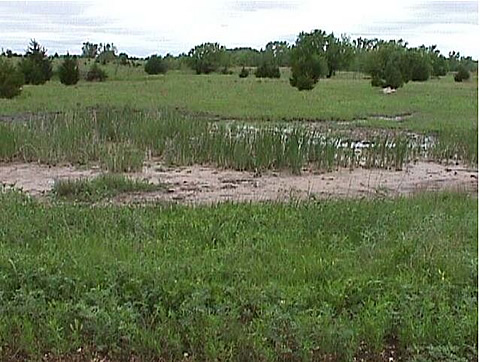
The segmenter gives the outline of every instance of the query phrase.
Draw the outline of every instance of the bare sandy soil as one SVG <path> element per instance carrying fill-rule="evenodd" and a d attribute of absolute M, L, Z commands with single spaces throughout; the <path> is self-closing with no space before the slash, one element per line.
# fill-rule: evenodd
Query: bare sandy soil
<path fill-rule="evenodd" d="M 168 168 L 158 162 L 151 162 L 144 167 L 143 171 L 128 175 L 134 178 L 146 180 L 156 184 L 161 183 L 166 185 L 166 190 L 142 193 L 131 193 L 118 196 L 114 201 L 121 203 L 169 202 L 192 203 L 212 203 L 226 201 L 286 201 L 292 199 L 323 198 L 366 197 L 386 196 L 391 197 L 423 191 L 455 190 L 468 192 L 476 195 L 478 188 L 478 170 L 459 166 L 447 166 L 436 163 L 424 162 L 409 165 L 402 171 L 396 171 L 358 168 L 354 170 L 343 169 L 333 172 L 323 173 L 306 169 L 299 177 L 285 172 L 267 172 L 260 174 L 249 172 L 219 169 L 212 167 L 195 165 L 186 167 Z M 5 186 L 19 188 L 32 195 L 39 196 L 47 194 L 53 187 L 55 180 L 89 178 L 99 175 L 102 171 L 97 168 L 81 169 L 70 166 L 48 166 L 29 163 L 0 164 L 0 182 Z"/>

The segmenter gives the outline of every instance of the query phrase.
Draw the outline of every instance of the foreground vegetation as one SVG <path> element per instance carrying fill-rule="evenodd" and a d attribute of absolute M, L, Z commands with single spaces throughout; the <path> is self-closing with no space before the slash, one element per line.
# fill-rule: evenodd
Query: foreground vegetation
<path fill-rule="evenodd" d="M 158 359 L 179 360 L 187 356 L 197 360 L 303 360 L 331 358 L 342 361 L 358 356 L 373 360 L 390 348 L 400 357 L 417 360 L 477 360 L 477 201 L 461 194 L 429 194 L 394 200 L 359 200 L 280 204 L 225 204 L 212 207 L 189 208 L 178 206 L 126 207 L 94 207 L 71 204 L 44 204 L 15 192 L 3 192 L 0 198 L 0 359 L 35 359 L 49 352 L 51 356 L 73 356 L 80 349 L 85 357 L 94 352 L 121 360 L 136 356 L 144 360 Z"/>

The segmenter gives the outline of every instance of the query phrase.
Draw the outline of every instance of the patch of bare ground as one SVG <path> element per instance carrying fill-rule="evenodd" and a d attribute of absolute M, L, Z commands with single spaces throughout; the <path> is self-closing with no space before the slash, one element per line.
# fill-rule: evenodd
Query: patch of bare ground
<path fill-rule="evenodd" d="M 459 165 L 451 165 L 447 166 L 430 162 L 418 162 L 407 166 L 401 171 L 395 171 L 379 169 L 342 169 L 324 173 L 306 168 L 300 176 L 292 175 L 287 172 L 275 172 L 269 171 L 262 173 L 219 169 L 214 167 L 194 165 L 195 166 L 169 168 L 159 161 L 146 164 L 142 172 L 129 174 L 129 177 L 140 179 L 156 184 L 162 183 L 166 186 L 164 190 L 123 194 L 114 198 L 113 202 L 122 204 L 129 203 L 174 202 L 189 204 L 208 204 L 227 201 L 241 202 L 258 201 L 281 201 L 330 198 L 391 197 L 406 195 L 422 191 L 435 191 L 450 190 L 463 191 L 476 195 L 478 188 L 478 170 Z M 46 195 L 53 187 L 55 180 L 89 178 L 97 176 L 102 172 L 98 169 L 79 169 L 72 166 L 48 166 L 30 163 L 11 163 L 0 165 L 0 181 L 5 188 L 16 187 L 34 196 Z"/>

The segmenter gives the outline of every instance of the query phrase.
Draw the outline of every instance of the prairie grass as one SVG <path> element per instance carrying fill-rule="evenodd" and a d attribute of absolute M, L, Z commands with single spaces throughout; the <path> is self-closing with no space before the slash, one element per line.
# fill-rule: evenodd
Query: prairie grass
<path fill-rule="evenodd" d="M 210 207 L 154 206 L 146 207 L 92 206 L 70 203 L 44 204 L 15 191 L 0 193 L 0 360 L 36 360 L 46 355 L 74 359 L 80 347 L 84 359 L 91 359 L 94 352 L 114 360 L 152 360 L 162 358 L 166 360 L 324 360 L 351 361 L 355 356 L 380 361 L 383 350 L 394 347 L 397 358 L 404 360 L 477 360 L 477 248 L 478 214 L 477 200 L 466 195 L 437 193 L 392 200 L 335 200 L 305 203 L 223 204 Z"/>
<path fill-rule="evenodd" d="M 136 180 L 132 180 L 120 174 L 103 174 L 92 179 L 62 180 L 57 180 L 53 185 L 52 194 L 57 198 L 61 200 L 65 200 L 87 202 L 95 202 L 110 198 L 122 193 L 140 191 L 154 191 L 162 188 L 164 186 L 151 184 L 145 181 Z"/>
<path fill-rule="evenodd" d="M 378 135 L 374 130 L 362 140 L 354 139 L 344 132 L 328 132 L 312 129 L 301 123 L 274 123 L 210 122 L 166 109 L 154 111 L 138 111 L 127 107 L 119 109 L 103 108 L 86 111 L 76 111 L 29 119 L 24 122 L 13 122 L 0 124 L 0 161 L 20 160 L 47 163 L 67 162 L 77 164 L 100 163 L 104 169 L 115 172 L 139 171 L 147 157 L 163 157 L 166 163 L 173 165 L 208 164 L 241 170 L 288 169 L 297 174 L 306 166 L 329 170 L 340 167 L 368 167 L 400 169 L 411 160 L 421 157 L 431 157 L 443 160 L 453 159 L 474 162 L 477 158 L 477 148 L 463 143 L 452 142 L 452 138 L 446 138 L 446 142 L 428 146 L 422 145 L 423 141 L 404 132 L 399 131 Z M 473 142 L 473 137 L 464 138 L 468 143 Z"/>
<path fill-rule="evenodd" d="M 477 125 L 478 103 L 477 75 L 467 82 L 455 83 L 452 75 L 423 82 L 409 82 L 395 94 L 386 96 L 377 88 L 372 88 L 368 79 L 338 76 L 320 80 L 315 89 L 309 92 L 300 92 L 289 85 L 287 71 L 278 80 L 249 78 L 240 80 L 237 75 L 195 75 L 188 72 L 173 71 L 161 76 L 140 75 L 136 68 L 132 74 L 102 83 L 90 83 L 82 81 L 77 86 L 67 87 L 54 80 L 42 86 L 26 86 L 20 97 L 10 100 L 0 100 L 0 114 L 12 114 L 25 112 L 70 111 L 91 107 L 106 106 L 121 107 L 128 106 L 143 110 L 156 109 L 160 107 L 176 107 L 192 114 L 202 113 L 229 119 L 284 121 L 293 120 L 350 121 L 356 119 L 367 119 L 373 115 L 391 116 L 401 114 L 413 114 L 409 119 L 401 123 L 377 120 L 367 122 L 375 126 L 403 128 L 421 132 L 441 131 L 446 128 L 470 129 Z M 113 66 L 107 69 L 112 76 Z"/>

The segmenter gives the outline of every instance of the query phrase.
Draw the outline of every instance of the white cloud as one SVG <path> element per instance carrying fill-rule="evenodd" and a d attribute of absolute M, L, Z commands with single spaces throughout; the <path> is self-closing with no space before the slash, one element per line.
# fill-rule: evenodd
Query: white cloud
<path fill-rule="evenodd" d="M 411 44 L 436 44 L 445 53 L 455 48 L 465 54 L 477 55 L 474 39 L 477 33 L 478 14 L 471 9 L 476 7 L 476 3 L 471 1 L 416 1 L 412 0 L 394 1 L 371 0 L 357 1 L 338 0 L 334 1 L 302 0 L 260 0 L 148 1 L 144 0 L 116 1 L 99 0 L 87 2 L 31 2 L 21 1 L 5 3 L 0 1 L 0 31 L 5 45 L 24 50 L 29 38 L 41 36 L 46 47 L 63 53 L 57 39 L 69 38 L 64 48 L 72 48 L 76 41 L 78 52 L 84 40 L 99 42 L 113 42 L 122 50 L 142 56 L 154 53 L 175 53 L 186 52 L 195 45 L 206 41 L 219 42 L 229 47 L 242 46 L 263 47 L 270 40 L 294 40 L 298 33 L 319 28 L 339 35 L 343 33 L 354 36 L 406 39 Z M 17 17 L 14 30 L 12 20 L 2 8 L 26 13 Z M 33 16 L 42 16 L 45 20 L 44 26 L 26 21 Z M 26 37 L 24 44 L 18 44 L 19 38 L 16 33 Z"/>

